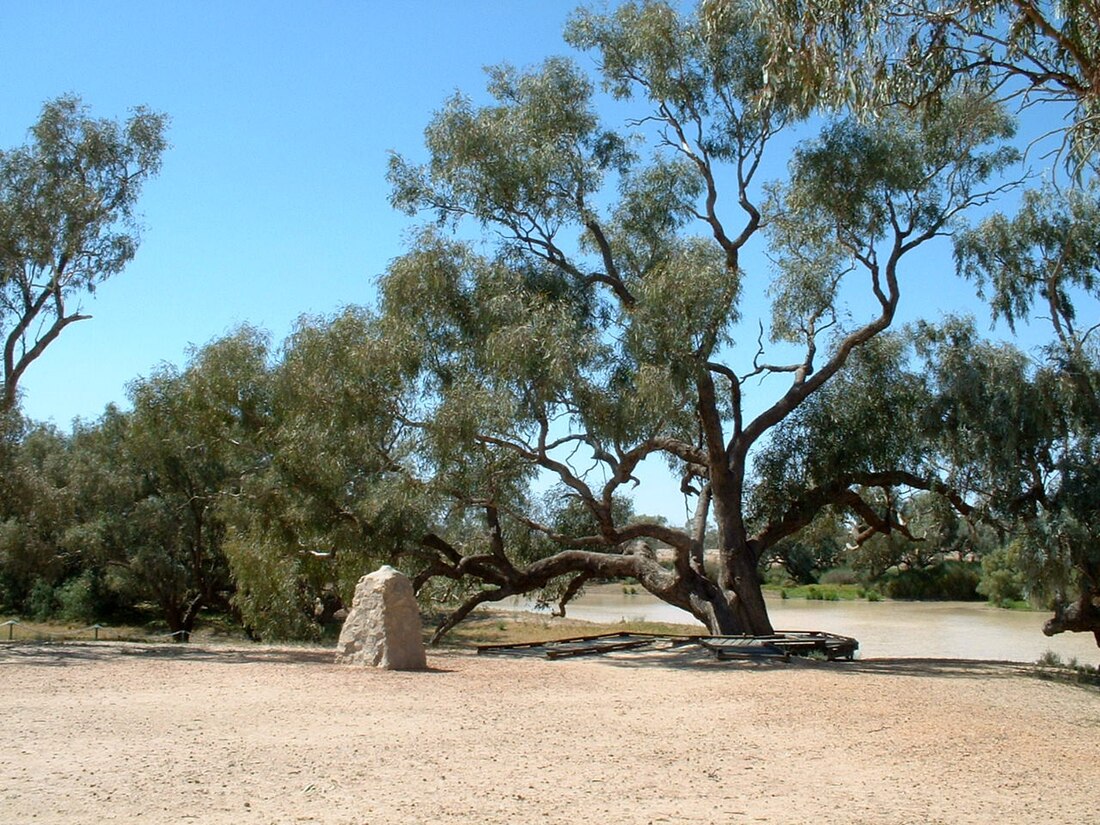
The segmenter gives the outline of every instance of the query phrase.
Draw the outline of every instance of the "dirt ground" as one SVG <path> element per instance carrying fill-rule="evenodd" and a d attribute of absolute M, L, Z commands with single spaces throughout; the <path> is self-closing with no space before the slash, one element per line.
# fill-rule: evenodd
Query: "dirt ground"
<path fill-rule="evenodd" d="M 390 823 L 1062 823 L 1092 821 L 1100 805 L 1100 694 L 1096 689 L 1043 681 L 1014 665 L 916 660 L 776 663 L 717 663 L 694 653 L 625 653 L 584 660 L 482 657 L 463 652 L 429 653 L 430 672 L 400 673 L 333 665 L 329 649 L 114 644 L 0 645 L 0 682 L 4 704 L 0 736 L 0 823 L 26 823 Z"/>

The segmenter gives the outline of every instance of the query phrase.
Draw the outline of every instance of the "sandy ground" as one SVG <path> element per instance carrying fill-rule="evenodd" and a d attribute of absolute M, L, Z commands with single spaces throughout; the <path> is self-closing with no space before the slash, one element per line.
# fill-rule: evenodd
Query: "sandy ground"
<path fill-rule="evenodd" d="M 717 663 L 692 654 L 626 653 L 582 661 L 480 657 L 464 652 L 429 653 L 430 672 L 400 673 L 335 666 L 326 649 L 102 644 L 41 645 L 0 645 L 0 684 L 4 699 L 0 738 L 0 823 L 328 823 L 332 825 L 376 823 L 1063 823 L 1092 821 L 1100 807 L 1100 694 L 1096 689 L 1043 681 L 1012 665 L 914 660 L 778 663 Z"/>

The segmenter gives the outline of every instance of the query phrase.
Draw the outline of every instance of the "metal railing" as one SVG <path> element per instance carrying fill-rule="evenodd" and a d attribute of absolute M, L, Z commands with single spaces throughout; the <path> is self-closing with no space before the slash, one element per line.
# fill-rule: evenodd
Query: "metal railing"
<path fill-rule="evenodd" d="M 53 632 L 40 629 L 27 629 L 24 624 L 16 619 L 0 623 L 0 628 L 7 628 L 6 635 L 0 631 L 0 641 L 89 641 L 87 634 L 91 634 L 90 641 L 100 641 L 101 630 L 105 641 L 109 631 L 119 629 L 97 623 L 83 628 L 75 628 L 57 632 Z M 162 634 L 117 634 L 114 640 L 139 641 L 160 641 L 169 640 L 188 642 L 192 631 L 181 630 Z M 20 635 L 16 637 L 16 628 L 20 628 Z"/>

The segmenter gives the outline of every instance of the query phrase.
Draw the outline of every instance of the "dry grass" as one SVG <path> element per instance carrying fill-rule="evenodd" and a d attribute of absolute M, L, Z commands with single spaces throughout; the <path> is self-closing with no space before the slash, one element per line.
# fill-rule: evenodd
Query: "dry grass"
<path fill-rule="evenodd" d="M 572 637 L 614 632 L 625 632 L 679 635 L 696 635 L 701 631 L 698 626 L 642 621 L 624 621 L 612 623 L 597 623 L 568 618 L 559 618 L 531 613 L 488 612 L 469 618 L 453 630 L 440 645 L 444 647 L 468 648 L 483 644 L 522 643 L 557 640 Z"/>
<path fill-rule="evenodd" d="M 612 623 L 596 623 L 576 619 L 551 617 L 545 614 L 501 611 L 484 611 L 473 615 L 454 629 L 439 645 L 443 648 L 471 648 L 483 644 L 549 641 L 578 636 L 615 632 L 655 633 L 676 635 L 697 634 L 701 628 L 696 626 L 642 621 L 624 621 Z M 17 619 L 18 623 L 10 628 L 13 641 L 91 641 L 97 638 L 95 630 L 85 625 L 53 621 L 45 622 Z M 98 641 L 170 641 L 167 632 L 134 625 L 102 627 L 98 632 Z M 233 632 L 221 625 L 204 624 L 190 636 L 193 643 L 232 642 L 248 643 L 242 631 Z M 439 620 L 425 620 L 425 643 L 429 640 Z M 0 617 L 0 642 L 7 641 L 9 628 L 2 625 L 10 617 Z"/>

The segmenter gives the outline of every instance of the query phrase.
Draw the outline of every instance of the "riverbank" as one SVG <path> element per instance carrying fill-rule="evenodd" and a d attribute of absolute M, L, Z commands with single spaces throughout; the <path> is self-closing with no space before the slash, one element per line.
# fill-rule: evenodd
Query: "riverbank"
<path fill-rule="evenodd" d="M 825 631 L 858 639 L 864 658 L 933 658 L 991 660 L 1033 663 L 1049 653 L 1093 667 L 1100 666 L 1100 651 L 1091 634 L 1066 633 L 1046 638 L 1041 629 L 1049 614 L 1039 611 L 1004 610 L 982 602 L 826 601 L 781 598 L 766 593 L 769 614 L 776 629 Z M 568 606 L 567 616 L 595 622 L 642 621 L 689 624 L 694 621 L 690 615 L 657 599 L 640 588 L 634 594 L 624 593 L 622 585 L 599 585 L 587 588 L 584 594 Z M 502 605 L 519 612 L 532 608 L 530 600 L 518 599 Z"/>
<path fill-rule="evenodd" d="M 127 822 L 161 823 L 455 823 L 570 822 L 580 818 L 611 822 L 940 823 L 1071 822 L 1098 805 L 1094 766 L 1100 763 L 1100 707 L 1095 690 L 1039 680 L 1028 669 L 1002 664 L 917 660 L 722 664 L 698 655 L 623 653 L 586 661 L 480 657 L 464 651 L 430 652 L 427 673 L 396 673 L 335 666 L 330 648 L 138 644 L 0 645 L 0 678 L 8 689 L 0 759 L 0 821 L 15 823 Z"/>

